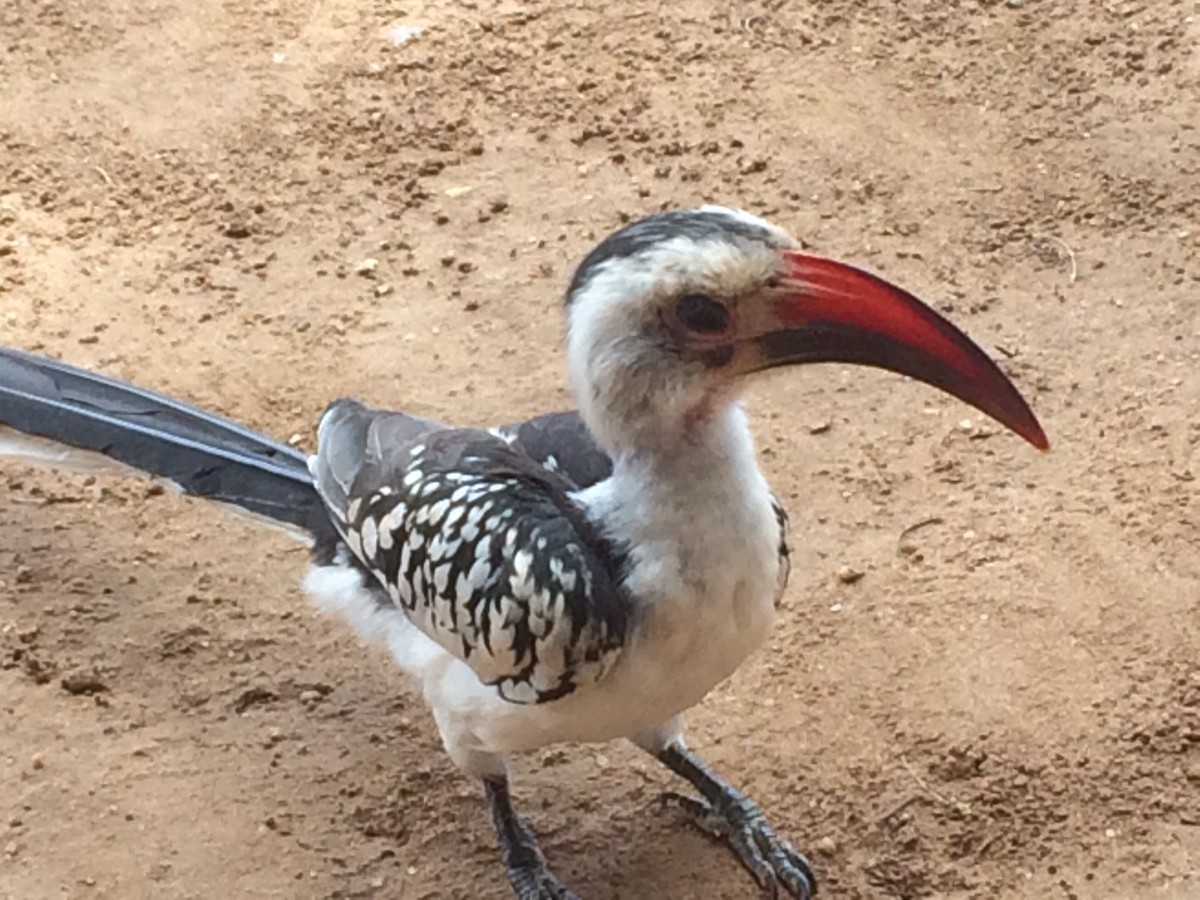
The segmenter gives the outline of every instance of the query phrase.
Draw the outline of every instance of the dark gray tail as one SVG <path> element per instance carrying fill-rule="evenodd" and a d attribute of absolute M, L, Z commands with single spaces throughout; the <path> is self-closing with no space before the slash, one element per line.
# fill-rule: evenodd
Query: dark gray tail
<path fill-rule="evenodd" d="M 0 456 L 61 468 L 94 472 L 138 472 L 170 484 L 185 494 L 228 505 L 309 539 L 326 533 L 331 526 L 313 485 L 304 452 L 199 409 L 120 381 L 103 377 L 50 359 L 0 347 Z"/>

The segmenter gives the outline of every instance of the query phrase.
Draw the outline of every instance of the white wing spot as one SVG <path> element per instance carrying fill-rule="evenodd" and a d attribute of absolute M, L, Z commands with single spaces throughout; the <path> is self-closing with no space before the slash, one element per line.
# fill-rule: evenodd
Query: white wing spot
<path fill-rule="evenodd" d="M 360 527 L 362 548 L 364 554 L 366 558 L 371 559 L 375 557 L 378 547 L 378 533 L 376 521 L 369 516 L 363 520 Z"/>

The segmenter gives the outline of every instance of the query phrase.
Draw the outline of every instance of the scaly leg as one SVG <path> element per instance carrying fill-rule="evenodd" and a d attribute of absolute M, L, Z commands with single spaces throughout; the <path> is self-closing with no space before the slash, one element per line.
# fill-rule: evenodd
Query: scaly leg
<path fill-rule="evenodd" d="M 507 778 L 502 775 L 485 777 L 484 786 L 498 837 L 503 861 L 507 869 L 512 886 L 519 900 L 580 900 L 577 896 L 562 885 L 549 869 L 535 837 L 527 824 L 513 808 Z"/>
<path fill-rule="evenodd" d="M 679 739 L 675 739 L 654 754 L 661 762 L 696 787 L 702 799 L 676 794 L 669 795 L 700 828 L 713 835 L 724 839 L 770 897 L 790 896 L 799 900 L 810 900 L 816 894 L 816 880 L 809 861 L 788 842 L 776 835 L 762 812 L 749 798 L 713 772 Z"/>

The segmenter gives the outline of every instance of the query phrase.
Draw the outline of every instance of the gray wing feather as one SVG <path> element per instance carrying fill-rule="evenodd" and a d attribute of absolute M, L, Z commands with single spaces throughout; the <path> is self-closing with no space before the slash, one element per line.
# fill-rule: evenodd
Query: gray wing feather
<path fill-rule="evenodd" d="M 322 417 L 318 429 L 318 454 L 310 458 L 309 467 L 320 494 L 332 511 L 345 510 L 352 487 L 367 461 L 399 468 L 407 459 L 409 450 L 422 436 L 449 428 L 438 422 L 398 412 L 372 410 L 355 401 L 341 399 L 330 405 Z"/>
<path fill-rule="evenodd" d="M 576 411 L 546 414 L 524 422 L 502 426 L 492 432 L 550 470 L 564 475 L 578 488 L 587 488 L 612 474 L 612 461 Z"/>

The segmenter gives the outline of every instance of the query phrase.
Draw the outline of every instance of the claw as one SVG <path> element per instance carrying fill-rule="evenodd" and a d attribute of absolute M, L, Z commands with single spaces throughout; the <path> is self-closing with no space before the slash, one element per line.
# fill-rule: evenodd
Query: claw
<path fill-rule="evenodd" d="M 758 809 L 748 802 L 732 804 L 724 814 L 706 800 L 668 790 L 660 797 L 664 806 L 674 806 L 683 811 L 693 825 L 713 837 L 725 840 L 745 867 L 749 870 L 763 892 L 774 900 L 779 900 L 781 888 L 794 900 L 813 900 L 816 880 L 808 860 L 786 840 L 779 838 Z"/>

